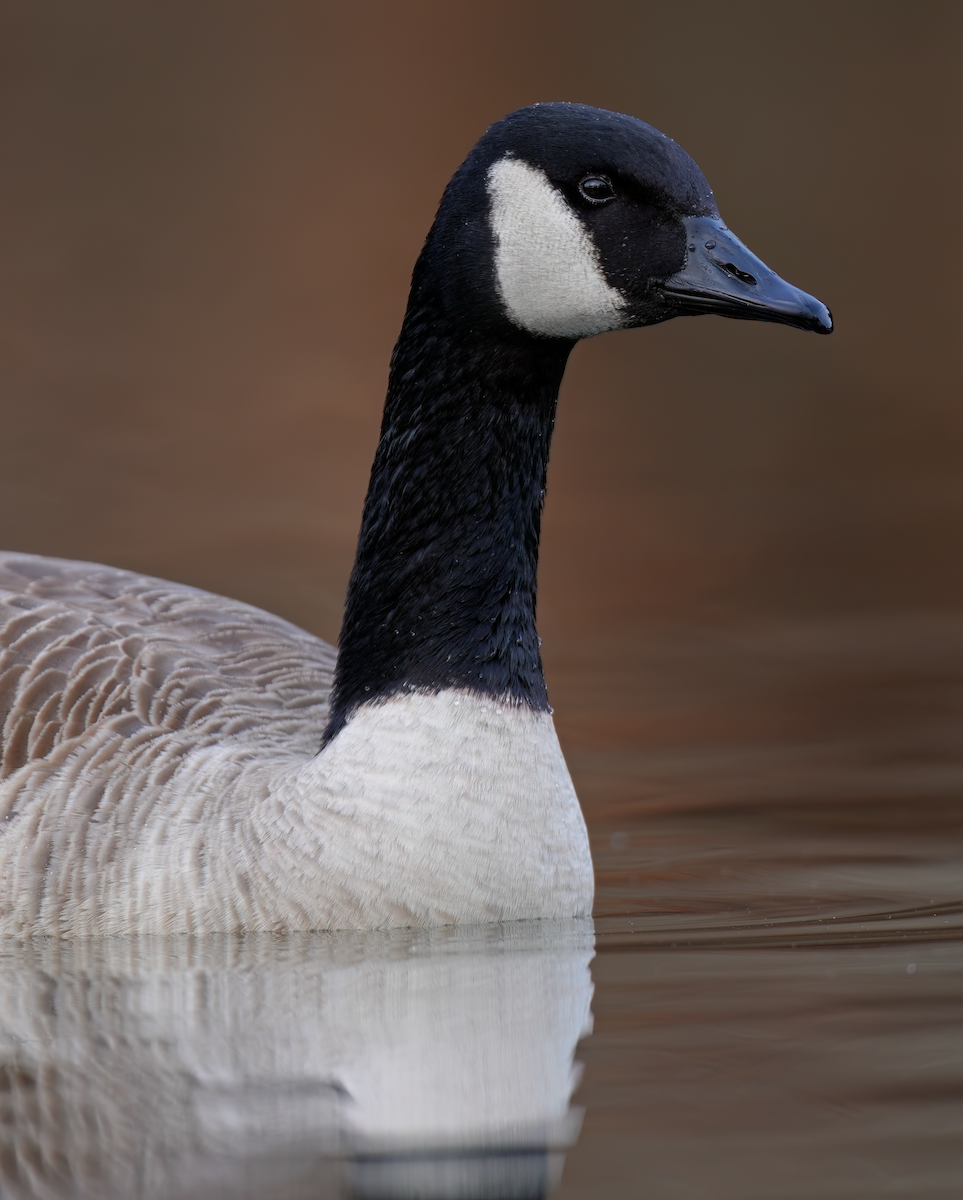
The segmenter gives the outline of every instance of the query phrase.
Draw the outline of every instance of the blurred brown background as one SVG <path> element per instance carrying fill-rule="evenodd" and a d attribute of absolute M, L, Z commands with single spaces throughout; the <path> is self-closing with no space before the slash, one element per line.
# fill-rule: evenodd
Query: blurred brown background
<path fill-rule="evenodd" d="M 963 7 L 956 3 L 598 2 L 388 3 L 0 0 L 0 544 L 11 549 L 108 562 L 245 598 L 334 640 L 381 409 L 388 357 L 404 310 L 409 272 L 448 176 L 489 122 L 533 100 L 570 99 L 638 114 L 680 141 L 705 170 L 729 225 L 778 272 L 830 304 L 838 329 L 829 340 L 778 327 L 704 318 L 601 338 L 577 347 L 563 390 L 545 525 L 539 621 L 561 731 L 588 802 L 607 794 L 591 753 L 666 740 L 666 707 L 713 708 L 717 731 L 733 712 L 733 672 L 774 657 L 739 643 L 739 630 L 832 628 L 835 646 L 896 614 L 958 611 L 963 603 L 963 422 L 957 346 L 960 239 L 955 220 L 960 188 L 958 68 Z M 697 685 L 683 705 L 661 649 L 682 631 Z M 771 707 L 758 692 L 754 721 Z"/>

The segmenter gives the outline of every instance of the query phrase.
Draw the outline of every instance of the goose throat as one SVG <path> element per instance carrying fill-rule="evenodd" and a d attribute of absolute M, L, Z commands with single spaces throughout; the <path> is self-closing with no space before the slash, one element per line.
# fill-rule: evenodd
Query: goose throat
<path fill-rule="evenodd" d="M 453 688 L 546 712 L 549 708 L 535 623 L 537 562 L 548 458 L 560 384 L 572 341 L 534 338 L 507 326 L 482 331 L 450 316 L 416 269 L 411 301 L 393 357 L 381 434 L 365 503 L 355 565 L 349 585 L 326 745 L 361 706 L 404 692 L 439 692 Z"/>

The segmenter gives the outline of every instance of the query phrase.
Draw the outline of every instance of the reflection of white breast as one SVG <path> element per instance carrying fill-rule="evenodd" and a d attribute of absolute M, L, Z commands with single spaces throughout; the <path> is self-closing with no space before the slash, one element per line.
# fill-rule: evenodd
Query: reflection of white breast
<path fill-rule="evenodd" d="M 283 937 L 121 940 L 38 944 L 16 948 L 0 972 L 0 1077 L 9 1084 L 0 1129 L 0 1194 L 18 1199 L 35 1196 L 174 1197 L 203 1184 L 222 1196 L 248 1196 L 252 1170 L 278 1200 L 285 1195 L 277 1164 L 344 1156 L 355 1159 L 355 1184 L 375 1171 L 382 1189 L 417 1156 L 422 1183 L 435 1160 L 471 1173 L 473 1151 L 508 1155 L 562 1146 L 569 1137 L 575 1042 L 589 1030 L 591 925 L 571 922 L 375 935 L 291 935 Z"/>
<path fill-rule="evenodd" d="M 365 1010 L 364 1043 L 343 1065 L 342 1081 L 356 1103 L 346 1110 L 349 1130 L 371 1144 L 386 1140 L 438 1142 L 503 1143 L 525 1140 L 545 1141 L 562 1130 L 575 1082 L 572 1057 L 577 1039 L 589 1031 L 591 987 L 587 970 L 589 952 L 512 952 L 510 944 L 507 953 L 459 953 L 457 948 L 386 970 L 370 961 L 338 976 L 330 1010 L 344 1019 Z M 358 1025 L 353 1021 L 344 1029 L 349 1038 Z"/>

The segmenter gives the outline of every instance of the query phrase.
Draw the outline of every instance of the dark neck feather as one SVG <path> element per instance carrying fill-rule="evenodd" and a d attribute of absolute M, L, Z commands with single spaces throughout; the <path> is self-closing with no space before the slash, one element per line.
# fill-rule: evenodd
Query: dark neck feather
<path fill-rule="evenodd" d="M 535 339 L 503 326 L 474 331 L 445 316 L 430 289 L 415 287 L 393 357 L 383 423 L 363 515 L 355 565 L 349 585 L 326 743 L 336 735 L 360 704 L 407 690 L 431 691 L 460 687 L 546 711 L 548 704 L 535 624 L 537 559 L 547 466 L 558 392 L 571 342 Z"/>

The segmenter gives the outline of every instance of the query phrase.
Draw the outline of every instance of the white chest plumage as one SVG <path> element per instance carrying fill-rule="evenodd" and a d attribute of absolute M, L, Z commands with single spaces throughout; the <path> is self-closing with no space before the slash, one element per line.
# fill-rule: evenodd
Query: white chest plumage
<path fill-rule="evenodd" d="M 105 735 L 102 746 L 88 745 L 81 769 L 34 770 L 11 782 L 19 798 L 0 844 L 5 902 L 0 918 L 0 934 L 157 933 L 399 926 L 590 915 L 594 883 L 585 826 L 549 715 L 452 690 L 439 694 L 405 694 L 362 708 L 321 755 L 307 758 L 225 738 L 212 745 L 169 747 L 159 774 L 156 753 L 131 754 L 130 745 Z"/>
<path fill-rule="evenodd" d="M 358 916 L 352 923 L 367 925 L 490 921 L 527 917 L 589 916 L 592 907 L 593 877 L 584 822 L 549 714 L 455 690 L 432 694 L 408 693 L 361 709 L 325 753 L 278 789 L 278 800 L 323 788 L 329 813 L 340 822 L 350 822 L 357 836 L 347 840 L 358 865 L 346 872 L 342 903 Z"/>

